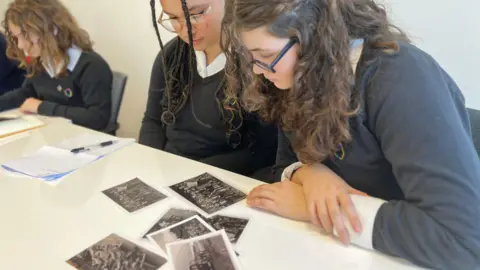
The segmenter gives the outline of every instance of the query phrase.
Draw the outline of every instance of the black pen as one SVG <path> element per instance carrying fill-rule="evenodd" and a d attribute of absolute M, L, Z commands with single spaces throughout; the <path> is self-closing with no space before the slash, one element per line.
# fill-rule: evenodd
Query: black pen
<path fill-rule="evenodd" d="M 71 152 L 75 154 L 92 150 L 93 149 L 106 147 L 111 145 L 115 143 L 117 141 L 106 141 L 98 144 L 86 146 L 81 147 L 77 148 L 71 150 Z"/>

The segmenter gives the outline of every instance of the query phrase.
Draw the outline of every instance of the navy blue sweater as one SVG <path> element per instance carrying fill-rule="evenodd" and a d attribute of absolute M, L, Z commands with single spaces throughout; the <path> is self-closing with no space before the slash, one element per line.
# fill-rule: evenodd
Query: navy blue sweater
<path fill-rule="evenodd" d="M 6 53 L 7 45 L 6 40 L 4 35 L 0 33 L 0 95 L 17 88 L 20 87 L 25 78 L 25 71 L 17 67 L 18 64 L 11 60 L 7 58 Z"/>
<path fill-rule="evenodd" d="M 382 54 L 371 64 L 360 64 L 357 70 L 357 88 L 363 96 L 361 111 L 350 123 L 353 140 L 345 149 L 345 159 L 329 159 L 323 162 L 339 175 L 350 185 L 373 196 L 388 201 L 380 207 L 375 217 L 372 242 L 374 248 L 385 253 L 401 257 L 428 268 L 469 270 L 480 269 L 480 162 L 472 141 L 468 114 L 464 104 L 464 97 L 455 83 L 433 58 L 413 45 L 402 44 L 399 53 L 394 55 Z M 290 145 L 296 134 L 280 132 L 277 162 L 277 177 L 284 167 L 296 161 L 297 158 Z M 360 63 L 370 63 L 361 59 Z"/>
<path fill-rule="evenodd" d="M 222 118 L 220 109 L 216 99 L 216 92 L 224 76 L 224 70 L 209 77 L 202 79 L 195 68 L 194 85 L 187 103 L 177 116 L 175 124 L 167 126 L 162 123 L 161 118 L 163 110 L 161 104 L 165 83 L 163 75 L 162 53 L 159 53 L 154 63 L 152 70 L 148 101 L 140 133 L 139 143 L 211 165 L 245 175 L 249 175 L 262 168 L 273 165 L 275 159 L 277 132 L 276 125 L 262 123 L 255 114 L 247 113 L 243 114 L 244 122 L 239 132 L 243 141 L 235 148 L 226 140 L 227 127 Z M 168 64 L 177 43 L 182 41 L 178 39 L 174 39 L 165 46 Z M 211 128 L 203 126 L 195 119 L 195 115 L 204 122 L 210 124 Z M 261 180 L 270 181 L 269 176 L 265 175 Z"/>
<path fill-rule="evenodd" d="M 103 130 L 108 124 L 111 112 L 112 84 L 113 77 L 112 72 L 107 62 L 99 55 L 95 52 L 83 52 L 80 57 L 73 70 L 67 70 L 66 74 L 53 78 L 45 71 L 37 73 L 26 80 L 23 86 L 0 97 L 0 112 L 21 106 L 26 99 L 32 97 L 42 101 L 38 109 L 38 114 L 48 116 L 55 116 L 70 119 L 75 124 L 96 130 Z"/>

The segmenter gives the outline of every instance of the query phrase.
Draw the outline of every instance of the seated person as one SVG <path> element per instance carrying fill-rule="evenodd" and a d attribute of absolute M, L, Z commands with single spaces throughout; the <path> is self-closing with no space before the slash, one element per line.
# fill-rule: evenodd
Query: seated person
<path fill-rule="evenodd" d="M 36 1 L 32 0 L 15 0 L 9 5 L 4 22 L 8 44 L 9 55 L 14 59 L 20 61 L 27 69 L 27 78 L 24 84 L 19 88 L 0 96 L 0 112 L 19 107 L 22 112 L 31 113 L 36 113 L 47 116 L 57 116 L 69 119 L 74 123 L 91 129 L 100 130 L 104 129 L 108 124 L 111 112 L 112 71 L 104 59 L 92 50 L 92 44 L 87 33 L 79 27 L 70 12 L 57 0 Z"/>
<path fill-rule="evenodd" d="M 0 32 L 0 96 L 5 93 L 21 86 L 22 83 L 25 79 L 25 71 L 19 68 L 17 62 L 13 61 L 7 57 L 6 53 L 7 47 L 7 42 L 4 34 Z"/>
<path fill-rule="evenodd" d="M 196 0 L 188 1 L 188 7 L 195 7 L 188 11 L 182 7 L 183 0 L 162 0 L 161 3 L 163 11 L 158 21 L 160 25 L 179 36 L 164 46 L 159 36 L 157 23 L 155 25 L 159 41 L 162 49 L 155 61 L 152 69 L 148 102 L 140 133 L 139 143 L 238 173 L 252 176 L 264 181 L 272 181 L 273 175 L 267 170 L 259 170 L 274 164 L 276 149 L 276 127 L 262 124 L 256 116 L 241 110 L 239 102 L 232 102 L 224 107 L 222 102 L 227 81 L 223 70 L 226 59 L 220 47 L 220 25 L 223 15 L 223 0 L 210 3 Z M 155 0 L 151 0 L 152 10 L 154 15 Z M 262 171 L 262 175 L 257 174 L 257 170 Z M 191 36 L 194 31 L 195 37 Z"/>
<path fill-rule="evenodd" d="M 306 1 L 276 0 L 232 0 L 233 9 L 226 16 L 233 26 L 226 29 L 226 38 L 235 46 L 226 52 L 228 60 L 237 53 L 243 68 L 238 75 L 238 63 L 229 61 L 226 68 L 227 75 L 235 80 L 229 85 L 233 99 L 241 94 L 248 108 L 258 110 L 267 118 L 280 124 L 278 160 L 280 183 L 262 185 L 252 190 L 246 201 L 251 206 L 293 219 L 312 222 L 323 233 L 338 237 L 343 244 L 353 244 L 403 258 L 423 267 L 435 269 L 479 269 L 480 258 L 480 162 L 471 138 L 469 119 L 462 93 L 448 73 L 429 55 L 410 43 L 407 35 L 392 26 L 384 9 L 371 0 L 328 0 Z M 271 91 L 256 83 L 257 78 L 262 76 L 269 79 L 281 90 Z M 244 85 L 244 93 L 238 93 L 238 85 Z"/>

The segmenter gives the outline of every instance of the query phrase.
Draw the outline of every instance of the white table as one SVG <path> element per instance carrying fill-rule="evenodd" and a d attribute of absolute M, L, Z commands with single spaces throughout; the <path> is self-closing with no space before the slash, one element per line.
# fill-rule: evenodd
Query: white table
<path fill-rule="evenodd" d="M 13 176 L 0 171 L 0 269 L 11 270 L 25 270 L 38 269 L 53 270 L 74 269 L 64 261 L 111 233 L 116 233 L 136 240 L 171 205 L 182 206 L 177 199 L 170 198 L 134 214 L 129 214 L 121 209 L 103 195 L 100 191 L 136 177 L 165 192 L 164 187 L 208 171 L 228 182 L 234 183 L 246 192 L 261 182 L 136 144 L 134 144 L 71 174 L 55 187 L 38 180 Z M 403 261 L 385 256 L 377 252 L 366 251 L 355 247 L 344 247 L 334 240 L 316 233 L 310 226 L 251 209 L 242 202 L 225 210 L 224 214 L 249 217 L 251 221 L 237 246 L 243 268 L 248 270 L 265 269 L 285 270 L 298 269 L 363 269 L 390 270 L 419 269 Z M 62 121 L 56 121 L 38 130 L 32 131 L 29 137 L 23 138 L 0 147 L 0 163 L 34 151 L 44 145 L 55 143 L 61 140 L 88 130 Z M 167 263 L 162 269 L 171 269 Z"/>
<path fill-rule="evenodd" d="M 67 119 L 59 117 L 50 117 L 42 116 L 38 115 L 32 116 L 25 115 L 27 118 L 28 116 L 30 120 L 23 122 L 27 119 L 20 120 L 21 122 L 14 121 L 13 127 L 6 122 L 7 126 L 2 126 L 0 133 L 0 145 L 20 137 L 22 137 L 30 133 L 31 129 L 32 130 L 38 129 L 42 122 L 45 125 L 59 123 L 71 123 L 71 121 Z M 24 115 L 24 114 L 17 109 L 13 109 L 5 112 L 0 112 L 0 116 L 10 116 L 14 115 L 16 116 L 20 116 Z M 35 121 L 37 118 L 40 122 Z"/>

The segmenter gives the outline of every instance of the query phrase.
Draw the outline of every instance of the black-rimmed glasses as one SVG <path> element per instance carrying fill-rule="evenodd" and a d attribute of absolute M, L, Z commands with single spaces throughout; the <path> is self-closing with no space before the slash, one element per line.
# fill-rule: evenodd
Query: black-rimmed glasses
<path fill-rule="evenodd" d="M 273 63 L 267 64 L 261 61 L 255 59 L 251 62 L 254 64 L 255 64 L 263 69 L 268 71 L 274 73 L 276 72 L 274 68 L 275 66 L 281 59 L 290 49 L 297 41 L 295 38 L 290 38 L 289 42 L 283 48 L 272 62 Z"/>

